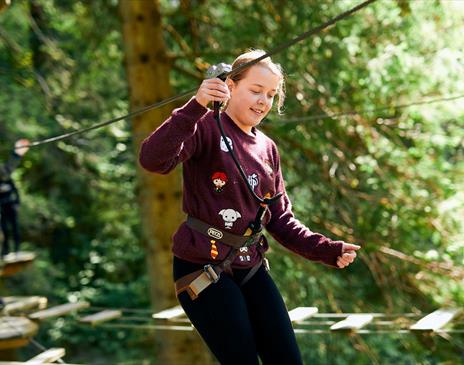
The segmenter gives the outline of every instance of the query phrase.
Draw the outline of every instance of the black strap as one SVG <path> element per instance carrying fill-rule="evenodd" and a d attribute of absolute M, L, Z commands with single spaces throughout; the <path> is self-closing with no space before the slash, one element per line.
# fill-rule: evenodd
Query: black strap
<path fill-rule="evenodd" d="M 207 236 L 212 239 L 216 240 L 225 244 L 233 248 L 238 249 L 242 247 L 249 247 L 253 245 L 258 243 L 260 239 L 262 234 L 260 230 L 255 233 L 251 235 L 243 236 L 245 235 L 236 235 L 222 230 L 208 224 L 198 219 L 188 215 L 186 223 L 189 227 Z"/>

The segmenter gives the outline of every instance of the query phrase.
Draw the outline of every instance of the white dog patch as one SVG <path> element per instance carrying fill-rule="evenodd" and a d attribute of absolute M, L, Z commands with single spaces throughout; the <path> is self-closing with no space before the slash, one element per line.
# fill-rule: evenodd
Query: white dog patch
<path fill-rule="evenodd" d="M 219 212 L 219 213 L 222 217 L 224 221 L 226 230 L 227 229 L 231 229 L 233 225 L 233 224 L 237 219 L 241 218 L 241 214 L 233 209 L 224 209 Z"/>

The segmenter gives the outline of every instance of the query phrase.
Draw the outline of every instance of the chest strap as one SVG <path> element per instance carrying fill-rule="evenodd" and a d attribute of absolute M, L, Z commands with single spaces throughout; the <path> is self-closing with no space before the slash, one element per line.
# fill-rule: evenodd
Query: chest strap
<path fill-rule="evenodd" d="M 261 231 L 249 236 L 238 235 L 227 232 L 212 226 L 194 217 L 188 216 L 186 223 L 187 223 L 187 226 L 211 238 L 227 245 L 231 247 L 236 248 L 248 247 L 258 243 L 260 238 L 262 234 Z"/>

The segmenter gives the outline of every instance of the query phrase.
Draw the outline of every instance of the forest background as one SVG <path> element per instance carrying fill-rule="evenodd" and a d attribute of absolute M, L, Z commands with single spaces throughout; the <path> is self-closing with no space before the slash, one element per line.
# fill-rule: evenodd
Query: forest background
<path fill-rule="evenodd" d="M 443 306 L 464 307 L 464 130 L 463 1 L 381 0 L 334 26 L 272 57 L 286 69 L 288 97 L 282 117 L 272 112 L 260 128 L 278 143 L 287 187 L 297 217 L 309 227 L 332 238 L 362 244 L 358 260 L 346 270 L 336 270 L 301 259 L 272 241 L 269 255 L 273 275 L 289 307 L 317 306 L 321 312 L 427 313 Z M 44 295 L 53 303 L 86 300 L 94 307 L 139 309 L 139 323 L 131 328 L 87 327 L 70 317 L 42 323 L 37 340 L 47 347 L 64 346 L 67 350 L 66 362 L 89 364 L 175 364 L 214 363 L 196 334 L 171 333 L 139 326 L 150 323 L 150 312 L 176 305 L 170 275 L 170 237 L 182 219 L 180 167 L 167 178 L 146 174 L 136 165 L 139 142 L 160 124 L 181 101 L 147 114 L 58 142 L 32 148 L 14 175 L 23 197 L 20 214 L 24 249 L 35 251 L 39 256 L 31 269 L 2 283 L 2 295 Z M 92 125 L 198 86 L 209 64 L 228 62 L 250 47 L 270 49 L 358 4 L 354 0 L 306 1 L 108 0 L 13 0 L 9 6 L 2 0 L 3 9 L 0 15 L 0 159 L 5 161 L 18 137 L 37 140 Z M 424 337 L 390 332 L 364 335 L 306 334 L 297 336 L 306 364 L 454 364 L 464 361 L 464 335 Z M 32 346 L 19 350 L 18 359 L 25 359 L 37 352 Z"/>

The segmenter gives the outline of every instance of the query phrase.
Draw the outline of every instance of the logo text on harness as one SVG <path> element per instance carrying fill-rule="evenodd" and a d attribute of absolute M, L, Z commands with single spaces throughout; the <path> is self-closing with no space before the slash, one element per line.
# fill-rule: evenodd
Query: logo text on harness
<path fill-rule="evenodd" d="M 207 231 L 207 234 L 211 237 L 218 239 L 222 239 L 223 235 L 224 234 L 220 231 L 216 229 L 210 227 Z"/>

